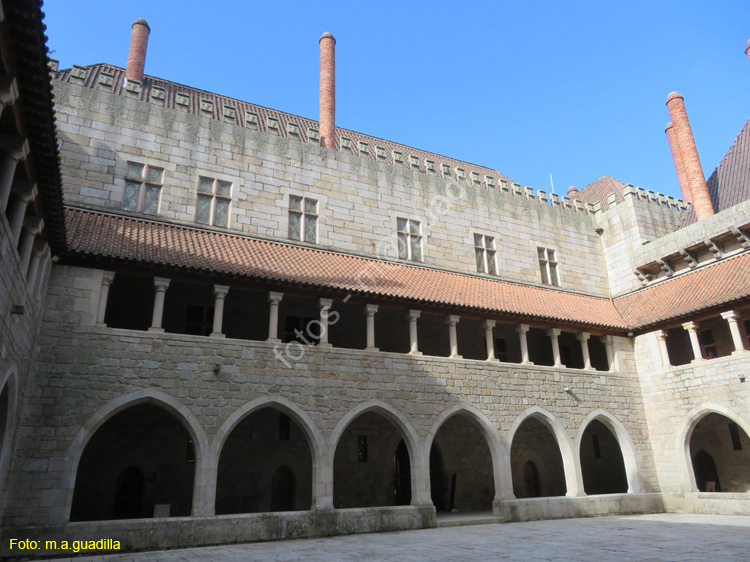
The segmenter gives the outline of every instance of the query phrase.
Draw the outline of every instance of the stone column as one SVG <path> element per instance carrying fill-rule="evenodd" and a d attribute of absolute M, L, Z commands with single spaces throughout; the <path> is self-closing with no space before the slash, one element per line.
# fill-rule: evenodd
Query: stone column
<path fill-rule="evenodd" d="M 320 347 L 328 348 L 332 347 L 328 340 L 328 318 L 331 306 L 332 306 L 332 299 L 320 298 L 318 302 L 318 306 L 320 310 L 320 337 L 318 345 Z"/>
<path fill-rule="evenodd" d="M 16 182 L 11 191 L 13 198 L 8 205 L 7 214 L 10 225 L 14 247 L 18 245 L 28 204 L 36 198 L 37 194 L 36 184 L 32 184 L 27 182 Z"/>
<path fill-rule="evenodd" d="M 493 330 L 496 324 L 495 320 L 485 320 L 483 323 L 483 327 L 485 331 L 485 337 L 487 356 L 487 361 L 492 361 L 496 362 L 500 361 L 495 357 Z"/>
<path fill-rule="evenodd" d="M 266 341 L 272 343 L 280 343 L 281 340 L 278 337 L 278 329 L 279 305 L 283 297 L 283 293 L 279 292 L 269 292 L 267 299 L 270 305 L 268 337 Z"/>
<path fill-rule="evenodd" d="M 154 282 L 155 291 L 154 304 L 152 319 L 152 326 L 147 330 L 153 332 L 163 332 L 162 323 L 165 295 L 167 289 L 170 283 L 170 279 L 167 278 L 155 277 Z"/>
<path fill-rule="evenodd" d="M 417 324 L 417 320 L 420 316 L 421 312 L 417 310 L 408 310 L 406 316 L 406 317 L 409 322 L 410 348 L 409 354 L 414 355 L 420 355 L 422 354 L 418 349 Z"/>
<path fill-rule="evenodd" d="M 366 341 L 366 346 L 365 350 L 370 351 L 376 351 L 380 350 L 375 346 L 375 326 L 374 317 L 378 310 L 378 305 L 368 304 L 365 306 L 367 338 Z"/>
<path fill-rule="evenodd" d="M 578 339 L 580 343 L 583 357 L 584 365 L 583 370 L 593 370 L 591 364 L 588 343 L 590 336 L 591 335 L 587 332 L 576 333 L 576 339 Z"/>
<path fill-rule="evenodd" d="M 25 277 L 27 273 L 33 249 L 34 241 L 37 234 L 43 229 L 44 221 L 39 217 L 28 217 L 24 219 L 23 228 L 23 232 L 19 242 L 18 250 L 21 262 L 20 268 Z"/>
<path fill-rule="evenodd" d="M 51 251 L 48 245 L 40 260 L 40 267 L 38 268 L 37 277 L 34 281 L 34 298 L 39 300 L 42 288 L 47 274 L 52 262 L 51 259 Z"/>
<path fill-rule="evenodd" d="M 106 326 L 104 321 L 107 307 L 109 290 L 112 282 L 115 276 L 115 272 L 105 271 L 102 276 L 102 280 L 99 299 L 96 322 L 96 326 Z"/>
<path fill-rule="evenodd" d="M 460 316 L 456 315 L 449 315 L 446 320 L 446 324 L 448 325 L 449 329 L 450 358 L 463 358 L 458 353 L 457 334 L 457 330 L 456 325 L 460 320 Z"/>
<path fill-rule="evenodd" d="M 666 342 L 667 336 L 667 332 L 664 330 L 659 330 L 655 332 L 659 345 L 660 352 L 661 356 L 662 364 L 664 368 L 669 368 L 671 365 L 671 363 Z"/>
<path fill-rule="evenodd" d="M 34 284 L 38 275 L 40 265 L 42 256 L 46 251 L 48 246 L 46 242 L 42 240 L 35 240 L 32 249 L 32 254 L 26 276 L 28 290 L 30 295 L 33 294 L 34 288 Z"/>
<path fill-rule="evenodd" d="M 735 350 L 732 355 L 746 353 L 747 351 L 744 346 L 744 345 L 738 322 L 741 316 L 735 311 L 731 310 L 731 311 L 722 312 L 720 316 L 728 322 Z"/>
<path fill-rule="evenodd" d="M 683 328 L 687 330 L 688 332 L 694 357 L 693 362 L 698 362 L 703 360 L 702 353 L 698 336 L 698 322 L 691 322 L 682 323 Z"/>
<path fill-rule="evenodd" d="M 558 338 L 562 330 L 554 328 L 546 330 L 546 334 L 550 337 L 555 367 L 564 367 L 561 361 L 560 354 Z"/>
<path fill-rule="evenodd" d="M 0 116 L 5 108 L 11 105 L 15 102 L 19 95 L 16 78 L 6 75 L 2 75 L 0 78 Z"/>
<path fill-rule="evenodd" d="M 27 140 L 16 136 L 0 133 L 0 211 L 6 211 L 13 183 L 17 163 L 26 157 L 29 149 Z"/>
<path fill-rule="evenodd" d="M 527 339 L 527 333 L 530 329 L 529 325 L 521 324 L 517 326 L 515 331 L 519 334 L 519 340 L 522 358 L 521 364 L 527 365 L 531 365 L 534 363 L 529 360 L 529 355 Z"/>
<path fill-rule="evenodd" d="M 215 300 L 214 307 L 213 330 L 209 337 L 224 338 L 225 336 L 222 331 L 223 327 L 223 318 L 225 298 L 229 290 L 229 286 L 223 285 L 214 285 L 214 296 Z"/>
<path fill-rule="evenodd" d="M 617 370 L 615 362 L 614 352 L 613 345 L 613 336 L 609 335 L 610 336 L 601 336 L 600 341 L 604 344 L 606 353 L 608 367 L 608 371 L 613 372 Z"/>

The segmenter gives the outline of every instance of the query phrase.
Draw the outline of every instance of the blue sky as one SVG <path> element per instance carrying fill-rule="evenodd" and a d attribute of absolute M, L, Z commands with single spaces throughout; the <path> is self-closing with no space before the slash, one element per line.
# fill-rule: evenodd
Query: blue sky
<path fill-rule="evenodd" d="M 152 28 L 145 73 L 314 119 L 318 118 L 319 36 L 329 30 L 337 39 L 337 125 L 495 169 L 522 184 L 549 191 L 551 173 L 556 192 L 565 194 L 570 184 L 582 188 L 603 174 L 659 192 L 679 196 L 679 188 L 664 129 L 670 118 L 665 103 L 669 91 L 680 91 L 685 100 L 705 174 L 710 175 L 750 114 L 750 62 L 743 52 L 750 33 L 750 4 L 747 0 L 588 2 L 478 2 L 393 2 L 389 0 L 360 2 L 141 1 L 48 0 L 44 7 L 50 48 L 63 67 L 103 62 L 125 66 L 132 22 L 142 16 Z"/>

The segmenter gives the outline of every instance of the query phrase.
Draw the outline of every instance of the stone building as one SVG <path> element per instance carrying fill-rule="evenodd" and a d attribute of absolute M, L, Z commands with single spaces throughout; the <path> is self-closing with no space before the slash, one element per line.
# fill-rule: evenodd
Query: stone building
<path fill-rule="evenodd" d="M 685 202 L 605 177 L 564 197 L 527 188 L 498 172 L 338 127 L 335 123 L 334 37 L 321 36 L 321 119 L 315 121 L 143 74 L 150 28 L 144 20 L 135 21 L 126 69 L 105 63 L 62 69 L 48 62 L 39 1 L 3 0 L 0 25 L 0 196 L 2 339 L 0 359 L 0 513 L 4 535 L 44 540 L 114 539 L 130 550 L 429 527 L 449 512 L 474 513 L 494 522 L 668 510 L 750 514 L 750 237 L 750 120 L 706 183 L 680 95 L 670 94 L 668 135 Z"/>

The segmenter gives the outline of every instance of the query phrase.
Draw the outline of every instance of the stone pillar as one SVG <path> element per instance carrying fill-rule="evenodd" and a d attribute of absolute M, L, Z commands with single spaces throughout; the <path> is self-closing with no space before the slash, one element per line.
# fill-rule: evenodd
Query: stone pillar
<path fill-rule="evenodd" d="M 698 336 L 698 322 L 691 322 L 682 323 L 683 328 L 687 330 L 688 332 L 694 357 L 693 362 L 698 362 L 703 360 L 702 353 Z"/>
<path fill-rule="evenodd" d="M 28 204 L 35 199 L 37 193 L 36 184 L 32 184 L 27 182 L 16 182 L 11 191 L 13 198 L 8 205 L 7 214 L 10 225 L 14 247 L 18 245 Z"/>
<path fill-rule="evenodd" d="M 30 294 L 32 294 L 34 289 L 34 283 L 37 278 L 42 255 L 44 254 L 48 246 L 46 242 L 42 240 L 35 240 L 32 249 L 32 254 L 29 265 L 28 270 L 26 274 L 27 286 Z"/>
<path fill-rule="evenodd" d="M 583 370 L 593 370 L 591 364 L 588 343 L 590 336 L 591 335 L 587 332 L 576 333 L 576 339 L 578 339 L 581 345 L 581 349 L 583 357 L 584 365 Z"/>
<path fill-rule="evenodd" d="M 515 331 L 519 334 L 519 340 L 522 358 L 521 364 L 528 365 L 534 364 L 529 360 L 529 355 L 527 339 L 527 333 L 530 329 L 529 325 L 521 324 L 517 326 Z"/>
<path fill-rule="evenodd" d="M 563 365 L 561 361 L 558 338 L 562 330 L 554 328 L 546 330 L 546 334 L 550 337 L 555 367 L 562 367 Z"/>
<path fill-rule="evenodd" d="M 170 283 L 170 279 L 167 278 L 155 277 L 154 282 L 155 291 L 154 304 L 152 319 L 152 326 L 147 330 L 153 332 L 163 332 L 162 323 L 165 295 L 167 289 Z"/>
<path fill-rule="evenodd" d="M 613 336 L 609 335 L 607 336 L 601 336 L 600 341 L 604 344 L 606 353 L 608 367 L 608 371 L 613 372 L 617 371 L 617 367 L 614 354 L 613 343 Z"/>
<path fill-rule="evenodd" d="M 332 347 L 328 340 L 328 318 L 332 304 L 332 299 L 320 298 L 318 302 L 318 306 L 320 310 L 320 337 L 318 345 L 320 347 L 328 348 Z"/>
<path fill-rule="evenodd" d="M 370 351 L 376 351 L 380 350 L 375 346 L 375 326 L 374 317 L 378 310 L 378 305 L 368 304 L 365 306 L 367 338 L 366 339 L 366 346 L 365 350 Z"/>
<path fill-rule="evenodd" d="M 744 345 L 738 322 L 741 316 L 735 311 L 731 310 L 731 311 L 722 312 L 720 316 L 728 322 L 735 350 L 732 355 L 747 353 Z"/>
<path fill-rule="evenodd" d="M 44 221 L 39 217 L 28 217 L 24 220 L 23 227 L 23 232 L 20 240 L 18 249 L 21 262 L 20 268 L 25 277 L 27 273 L 33 249 L 34 241 L 37 234 L 43 229 Z"/>
<path fill-rule="evenodd" d="M 214 285 L 214 294 L 215 302 L 214 307 L 213 330 L 209 337 L 224 338 L 225 336 L 222 331 L 223 327 L 223 318 L 225 298 L 229 290 L 229 286 L 225 285 Z"/>
<path fill-rule="evenodd" d="M 48 244 L 47 244 L 45 250 L 40 257 L 40 265 L 37 271 L 36 276 L 33 282 L 33 297 L 38 300 L 40 297 L 40 293 L 49 267 L 51 263 L 51 252 Z"/>
<path fill-rule="evenodd" d="M 493 330 L 496 324 L 495 320 L 485 320 L 483 323 L 483 327 L 485 331 L 485 337 L 487 356 L 487 361 L 492 361 L 496 362 L 500 361 L 495 357 Z"/>
<path fill-rule="evenodd" d="M 0 211 L 6 211 L 13 183 L 17 163 L 26 157 L 29 149 L 27 140 L 19 137 L 0 133 Z"/>
<path fill-rule="evenodd" d="M 278 328 L 279 306 L 284 294 L 280 292 L 270 292 L 267 299 L 270 305 L 269 318 L 269 326 L 267 342 L 274 343 L 280 343 L 281 340 L 278 337 Z"/>
<path fill-rule="evenodd" d="M 408 310 L 406 316 L 406 317 L 409 322 L 410 348 L 409 354 L 414 355 L 420 355 L 422 354 L 418 349 L 417 324 L 417 320 L 420 316 L 421 312 L 417 310 Z"/>
<path fill-rule="evenodd" d="M 460 316 L 456 315 L 449 315 L 446 320 L 449 330 L 450 358 L 463 358 L 458 353 L 457 334 L 457 330 L 456 325 L 460 320 Z"/>
<path fill-rule="evenodd" d="M 671 367 L 671 363 L 666 342 L 667 336 L 667 332 L 664 330 L 659 330 L 655 332 L 658 341 L 662 364 L 665 369 Z"/>
<path fill-rule="evenodd" d="M 96 326 L 106 326 L 105 317 L 108 300 L 109 290 L 112 282 L 115 276 L 115 272 L 105 271 L 103 273 L 99 299 L 96 322 Z"/>
<path fill-rule="evenodd" d="M 0 116 L 5 108 L 13 104 L 19 96 L 16 78 L 6 75 L 2 75 L 0 78 Z"/>

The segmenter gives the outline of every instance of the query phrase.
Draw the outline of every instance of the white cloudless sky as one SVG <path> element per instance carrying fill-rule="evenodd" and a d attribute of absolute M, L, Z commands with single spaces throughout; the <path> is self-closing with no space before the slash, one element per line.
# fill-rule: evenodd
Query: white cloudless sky
<path fill-rule="evenodd" d="M 414 2 L 370 1 L 291 2 L 131 0 L 124 2 L 81 0 L 48 0 L 44 7 L 50 49 L 63 67 L 104 62 L 125 67 L 132 22 L 143 17 L 151 26 L 145 73 L 313 119 L 318 119 L 319 36 L 328 30 L 336 37 L 337 125 L 495 169 L 523 185 L 550 191 L 550 173 L 557 193 L 565 194 L 570 184 L 582 188 L 605 173 L 625 182 L 679 197 L 679 188 L 664 129 L 670 118 L 664 102 L 671 91 L 680 91 L 685 101 L 706 177 L 710 175 L 750 115 L 750 62 L 744 52 L 750 33 L 750 0 L 553 1 L 453 1 Z"/>

